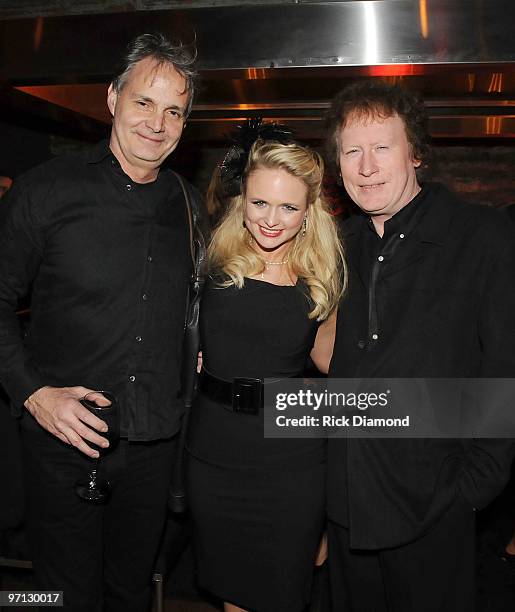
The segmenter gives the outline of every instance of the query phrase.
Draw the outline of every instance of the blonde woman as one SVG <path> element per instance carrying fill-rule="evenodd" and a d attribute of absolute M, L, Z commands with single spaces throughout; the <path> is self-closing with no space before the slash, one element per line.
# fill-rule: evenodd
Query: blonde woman
<path fill-rule="evenodd" d="M 253 124 L 241 128 L 240 141 L 232 147 L 214 177 L 217 187 L 209 192 L 229 195 L 226 211 L 214 232 L 208 252 L 210 274 L 202 304 L 201 325 L 203 368 L 200 377 L 200 393 L 190 419 L 188 483 L 195 533 L 195 546 L 200 584 L 225 602 L 225 611 L 248 610 L 260 612 L 301 612 L 309 601 L 311 580 L 325 517 L 325 442 L 319 439 L 264 439 L 260 400 L 260 379 L 301 376 L 309 354 L 320 369 L 327 370 L 334 334 L 334 313 L 342 291 L 343 256 L 333 218 L 327 211 L 321 192 L 324 165 L 317 153 L 291 140 L 291 136 L 279 126 Z M 233 403 L 234 394 L 240 394 L 240 402 Z"/>

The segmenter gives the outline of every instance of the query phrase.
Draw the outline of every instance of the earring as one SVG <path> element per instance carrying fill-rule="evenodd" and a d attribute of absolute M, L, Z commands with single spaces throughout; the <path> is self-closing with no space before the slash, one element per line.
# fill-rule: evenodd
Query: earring
<path fill-rule="evenodd" d="M 302 228 L 301 237 L 304 237 L 306 233 L 307 227 L 307 216 L 304 216 L 303 222 L 302 224 Z"/>

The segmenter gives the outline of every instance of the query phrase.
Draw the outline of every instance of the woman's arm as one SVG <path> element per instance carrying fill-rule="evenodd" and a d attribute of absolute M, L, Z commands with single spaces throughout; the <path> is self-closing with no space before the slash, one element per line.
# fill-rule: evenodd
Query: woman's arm
<path fill-rule="evenodd" d="M 332 356 L 334 344 L 336 328 L 337 313 L 335 310 L 328 319 L 327 319 L 319 326 L 313 348 L 310 355 L 312 360 L 319 371 L 323 373 L 327 374 Z"/>

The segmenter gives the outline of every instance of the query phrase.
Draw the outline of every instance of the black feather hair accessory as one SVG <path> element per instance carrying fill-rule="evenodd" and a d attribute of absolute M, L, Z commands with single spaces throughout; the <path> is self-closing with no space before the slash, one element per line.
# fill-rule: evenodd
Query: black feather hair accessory
<path fill-rule="evenodd" d="M 233 143 L 224 158 L 220 166 L 220 177 L 224 194 L 228 197 L 234 197 L 240 194 L 242 190 L 242 176 L 246 166 L 252 145 L 259 139 L 267 141 L 275 141 L 285 145 L 293 142 L 293 135 L 290 129 L 282 124 L 270 123 L 264 123 L 261 118 L 251 118 L 241 125 L 237 126 L 230 138 Z"/>

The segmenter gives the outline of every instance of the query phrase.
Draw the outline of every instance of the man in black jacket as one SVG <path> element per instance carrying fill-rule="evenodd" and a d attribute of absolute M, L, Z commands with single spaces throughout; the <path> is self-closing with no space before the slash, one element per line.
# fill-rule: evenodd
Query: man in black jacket
<path fill-rule="evenodd" d="M 144 34 L 131 43 L 123 68 L 108 89 L 107 102 L 113 121 L 110 140 L 78 153 L 55 158 L 18 178 L 2 206 L 0 224 L 0 380 L 10 397 L 14 412 L 21 415 L 28 498 L 28 528 L 38 589 L 64 591 L 64 609 L 76 612 L 143 612 L 149 605 L 152 569 L 164 522 L 175 445 L 183 409 L 179 393 L 179 376 L 187 294 L 192 265 L 190 249 L 190 223 L 179 178 L 162 164 L 178 144 L 193 100 L 193 55 L 185 46 L 172 44 L 164 36 Z M 80 401 L 88 393 L 101 390 L 113 392 L 120 407 L 120 444 L 103 462 L 112 484 L 111 498 L 105 506 L 90 505 L 75 494 L 74 484 L 89 471 L 98 452 L 92 445 L 107 447 L 106 423 L 89 412 Z M 15 312 L 18 299 L 31 289 L 31 324 L 24 342 L 21 338 Z M 99 391 L 87 396 L 101 406 L 110 403 Z"/>
<path fill-rule="evenodd" d="M 345 224 L 344 237 L 349 266 L 349 287 L 338 314 L 337 333 L 329 376 L 340 378 L 448 378 L 513 377 L 515 370 L 515 284 L 513 280 L 515 261 L 512 236 L 500 214 L 490 208 L 464 204 L 439 184 L 419 184 L 416 171 L 427 158 L 426 115 L 422 102 L 405 89 L 378 81 L 363 81 L 349 86 L 335 97 L 330 114 L 329 143 L 348 194 L 361 210 Z M 329 555 L 334 610 L 362 612 L 469 612 L 474 609 L 474 510 L 485 506 L 504 488 L 513 456 L 513 441 L 441 439 L 334 439 L 329 442 L 328 506 L 329 520 Z"/>

